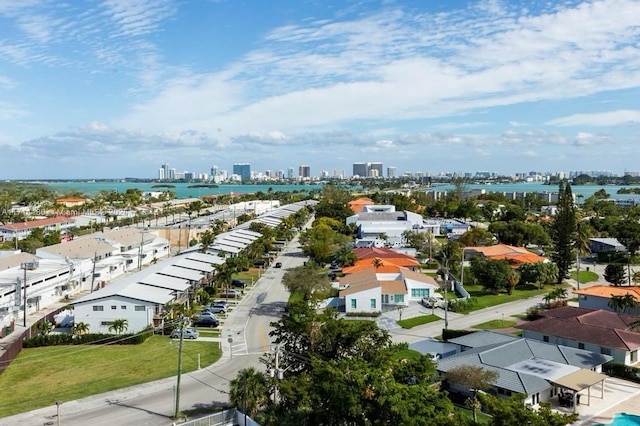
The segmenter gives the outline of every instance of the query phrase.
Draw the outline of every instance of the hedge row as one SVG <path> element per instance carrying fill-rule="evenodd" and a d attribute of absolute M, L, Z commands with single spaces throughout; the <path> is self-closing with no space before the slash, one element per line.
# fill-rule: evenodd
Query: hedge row
<path fill-rule="evenodd" d="M 614 362 L 609 362 L 604 364 L 603 365 L 603 373 L 613 377 L 617 377 L 638 383 L 640 383 L 640 368 L 629 366 L 622 363 Z"/>
<path fill-rule="evenodd" d="M 89 333 L 81 335 L 76 335 L 64 333 L 58 334 L 37 335 L 23 340 L 23 348 L 29 348 L 46 346 L 67 345 L 94 344 L 110 344 L 133 345 L 142 343 L 153 334 L 149 331 L 144 333 L 115 335 L 100 333 Z"/>

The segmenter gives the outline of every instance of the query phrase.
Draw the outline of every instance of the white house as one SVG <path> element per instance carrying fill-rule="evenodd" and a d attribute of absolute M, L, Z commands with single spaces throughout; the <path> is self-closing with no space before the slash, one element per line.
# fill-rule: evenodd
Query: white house
<path fill-rule="evenodd" d="M 152 326 L 154 322 L 154 317 L 162 312 L 165 305 L 175 299 L 174 291 L 167 289 L 139 283 L 123 283 L 110 284 L 104 288 L 87 295 L 74 302 L 74 322 L 85 322 L 89 327 L 89 333 L 110 333 L 109 328 L 115 319 L 127 319 L 127 332 L 136 333 Z"/>
<path fill-rule="evenodd" d="M 392 305 L 400 307 L 408 306 L 410 300 L 419 300 L 424 297 L 431 297 L 440 289 L 433 278 L 405 268 L 397 267 L 397 272 L 390 272 L 376 273 L 375 267 L 371 267 L 345 276 L 340 278 L 339 283 L 340 288 L 339 297 L 344 298 L 345 312 L 350 313 L 364 312 L 368 313 L 381 312 L 382 305 Z"/>

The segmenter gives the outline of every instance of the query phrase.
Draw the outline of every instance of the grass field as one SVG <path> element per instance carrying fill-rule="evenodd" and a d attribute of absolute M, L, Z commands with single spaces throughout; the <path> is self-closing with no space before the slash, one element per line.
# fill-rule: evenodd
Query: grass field
<path fill-rule="evenodd" d="M 0 403 L 0 417 L 7 416 L 55 404 L 57 400 L 64 402 L 112 390 L 135 385 L 175 375 L 177 370 L 178 340 L 173 341 L 166 336 L 152 336 L 142 345 L 120 345 L 100 346 L 96 345 L 58 346 L 24 349 L 5 371 L 0 375 L 0 388 L 2 392 Z M 182 367 L 184 372 L 196 370 L 199 353 L 202 366 L 210 365 L 220 358 L 221 352 L 216 342 L 185 341 L 183 347 Z M 171 406 L 172 401 L 167 401 L 167 407 Z"/>
<path fill-rule="evenodd" d="M 535 296 L 548 293 L 558 287 L 550 284 L 541 289 L 533 285 L 519 286 L 512 290 L 512 294 L 508 295 L 506 292 L 495 294 L 487 293 L 480 285 L 468 285 L 464 287 L 469 293 L 472 298 L 476 298 L 477 300 L 472 309 L 472 311 L 479 310 L 484 308 L 518 300 L 524 299 Z"/>
<path fill-rule="evenodd" d="M 580 283 L 585 283 L 597 281 L 599 277 L 598 274 L 592 271 L 581 270 L 580 273 Z M 571 273 L 570 271 L 570 277 L 575 280 L 577 280 L 577 275 L 576 271 L 572 271 Z"/>
<path fill-rule="evenodd" d="M 436 315 L 422 315 L 424 316 L 419 316 L 399 321 L 397 322 L 402 328 L 409 329 L 419 325 L 421 325 L 441 320 L 441 318 Z"/>
<path fill-rule="evenodd" d="M 479 329 L 484 329 L 488 330 L 501 329 L 513 327 L 517 324 L 515 321 L 505 320 L 492 320 L 472 326 L 472 328 Z"/>

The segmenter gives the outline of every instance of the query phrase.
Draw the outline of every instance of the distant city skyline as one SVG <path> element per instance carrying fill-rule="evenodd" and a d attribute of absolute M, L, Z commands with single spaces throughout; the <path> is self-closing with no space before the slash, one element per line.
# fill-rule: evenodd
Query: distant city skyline
<path fill-rule="evenodd" d="M 286 175 L 284 169 L 274 170 L 253 170 L 250 163 L 233 163 L 230 173 L 226 168 L 212 165 L 209 173 L 202 171 L 177 170 L 168 163 L 163 163 L 157 171 L 156 179 L 163 180 L 197 180 L 216 181 L 261 179 L 265 178 L 276 179 L 317 179 L 363 177 L 371 178 L 420 177 L 460 177 L 482 179 L 494 178 L 504 176 L 522 180 L 532 178 L 538 181 L 541 177 L 558 176 L 562 178 L 573 177 L 583 174 L 595 177 L 602 176 L 621 176 L 628 174 L 635 176 L 640 176 L 640 171 L 625 170 L 622 174 L 609 170 L 566 170 L 548 171 L 534 170 L 518 172 L 512 174 L 483 170 L 465 170 L 449 171 L 434 173 L 428 170 L 406 171 L 398 171 L 396 166 L 386 166 L 382 162 L 352 162 L 352 175 L 345 174 L 344 170 L 336 169 L 331 170 L 321 169 L 314 173 L 309 165 L 299 165 L 297 176 L 294 172 L 294 167 L 288 167 Z M 382 174 L 385 166 L 386 174 Z"/>
<path fill-rule="evenodd" d="M 313 176 L 351 175 L 353 161 L 377 159 L 398 173 L 491 170 L 507 175 L 530 171 L 593 170 L 635 170 L 640 151 L 640 0 L 571 0 L 560 2 L 517 0 L 415 1 L 406 0 L 244 1 L 198 1 L 160 0 L 59 2 L 42 0 L 0 1 L 0 179 L 89 179 L 156 176 L 163 161 L 209 175 L 212 163 L 232 174 L 232 163 L 249 163 L 254 171 L 295 175 L 301 165 L 308 165 Z"/>

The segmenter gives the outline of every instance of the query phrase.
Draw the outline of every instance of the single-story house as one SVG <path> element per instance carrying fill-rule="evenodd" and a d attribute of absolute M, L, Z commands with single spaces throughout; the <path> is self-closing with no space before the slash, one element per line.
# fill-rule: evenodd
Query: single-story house
<path fill-rule="evenodd" d="M 460 353 L 442 358 L 437 363 L 436 370 L 446 379 L 447 373 L 456 367 L 465 366 L 475 366 L 497 373 L 497 379 L 488 392 L 497 396 L 507 398 L 517 393 L 526 395 L 525 403 L 536 406 L 541 402 L 550 401 L 564 389 L 573 393 L 574 400 L 578 398 L 577 394 L 591 398 L 591 386 L 601 383 L 601 398 L 604 398 L 604 381 L 609 377 L 601 373 L 601 365 L 611 360 L 611 356 L 595 352 L 508 335 L 485 330 L 448 340 L 460 347 Z M 470 391 L 450 384 L 450 390 L 465 393 Z"/>
<path fill-rule="evenodd" d="M 580 308 L 593 309 L 601 309 L 607 311 L 615 311 L 609 304 L 612 296 L 624 297 L 628 294 L 632 296 L 637 303 L 640 303 L 640 287 L 631 286 L 619 287 L 606 284 L 596 285 L 580 289 L 574 289 L 573 293 L 578 295 L 578 304 Z M 623 312 L 632 315 L 640 315 L 640 308 L 630 308 Z"/>
<path fill-rule="evenodd" d="M 636 316 L 612 312 L 599 309 L 597 310 L 567 306 L 543 311 L 543 318 L 523 324 L 517 327 L 523 330 L 523 337 L 532 339 L 591 351 L 612 356 L 614 361 L 630 365 L 638 363 L 638 352 L 640 348 L 640 332 L 630 329 L 630 325 L 640 319 Z"/>
<path fill-rule="evenodd" d="M 465 247 L 463 250 L 465 260 L 469 259 L 475 256 L 483 256 L 489 259 L 506 259 L 513 268 L 516 268 L 524 263 L 548 262 L 547 258 L 531 252 L 523 247 L 517 247 L 504 244 L 495 244 L 497 245 L 470 247 Z"/>
<path fill-rule="evenodd" d="M 365 312 L 369 313 L 381 312 L 383 305 L 392 305 L 400 307 L 408 306 L 410 300 L 418 300 L 430 297 L 440 289 L 433 278 L 408 269 L 395 266 L 397 270 L 377 273 L 374 266 L 345 276 L 339 279 L 340 292 L 339 297 L 344 298 L 345 312 L 350 313 Z"/>
<path fill-rule="evenodd" d="M 372 260 L 377 258 L 382 260 L 383 262 L 387 260 L 398 266 L 413 270 L 419 270 L 421 264 L 412 256 L 390 248 L 369 247 L 365 248 L 355 248 L 354 253 L 359 260 Z"/>
<path fill-rule="evenodd" d="M 626 247 L 622 244 L 615 238 L 589 238 L 590 246 L 590 250 L 592 253 L 605 252 L 622 252 L 626 251 Z"/>

